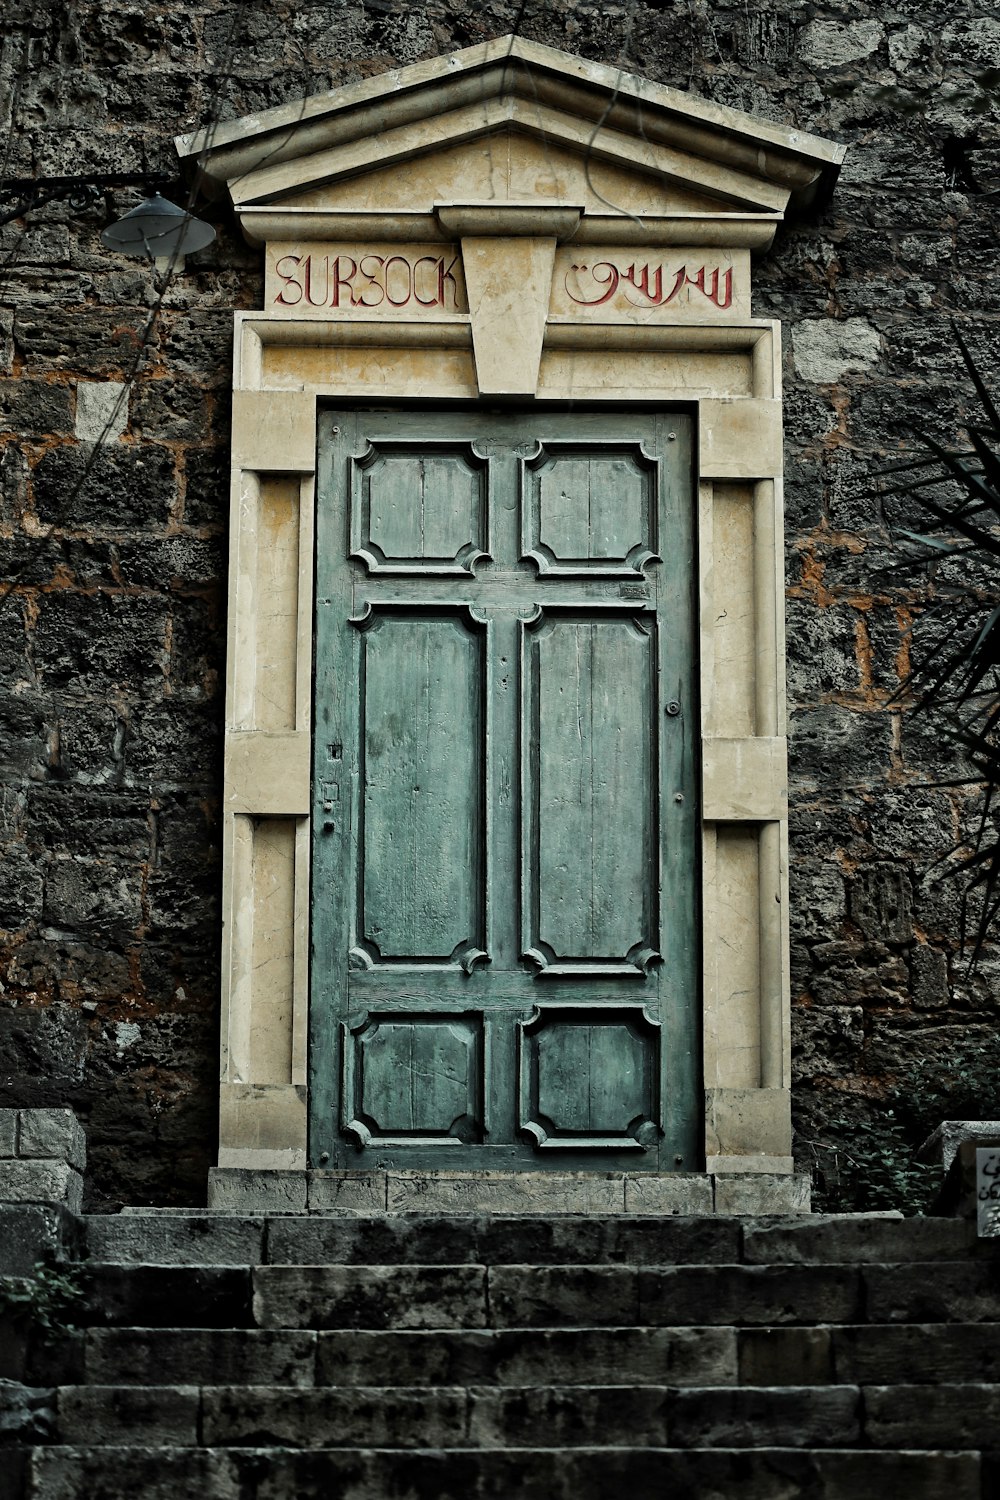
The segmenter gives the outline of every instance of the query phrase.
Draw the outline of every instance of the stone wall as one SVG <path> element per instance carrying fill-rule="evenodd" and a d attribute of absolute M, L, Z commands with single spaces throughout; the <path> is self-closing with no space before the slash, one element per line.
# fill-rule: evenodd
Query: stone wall
<path fill-rule="evenodd" d="M 512 31 L 851 145 L 834 204 L 785 231 L 757 272 L 755 313 L 785 319 L 790 705 L 792 712 L 793 964 L 800 1158 L 832 1181 L 841 1150 L 896 1089 L 917 1089 L 993 1034 L 995 963 L 990 956 L 971 980 L 955 956 L 958 896 L 919 877 L 960 829 L 965 793 L 925 786 L 952 773 L 938 736 L 892 700 L 907 665 L 908 630 L 934 581 L 896 576 L 876 476 L 904 442 L 903 421 L 951 435 L 971 400 L 948 326 L 954 316 L 986 370 L 997 366 L 1000 253 L 1000 147 L 996 94 L 1000 23 L 989 0 L 909 0 L 874 11 L 860 0 L 593 4 L 578 0 L 407 3 L 403 0 L 121 0 L 8 0 L 0 64 L 6 173 L 176 172 L 173 134 Z M 102 250 L 99 230 L 137 200 L 118 191 L 83 213 L 57 202 L 0 231 L 0 511 L 5 596 L 0 607 L 0 1107 L 74 1107 L 87 1127 L 93 1202 L 201 1202 L 214 1149 L 218 948 L 218 823 L 227 416 L 233 309 L 260 305 L 260 265 L 221 208 L 200 207 L 221 233 L 159 297 L 149 268 Z"/>

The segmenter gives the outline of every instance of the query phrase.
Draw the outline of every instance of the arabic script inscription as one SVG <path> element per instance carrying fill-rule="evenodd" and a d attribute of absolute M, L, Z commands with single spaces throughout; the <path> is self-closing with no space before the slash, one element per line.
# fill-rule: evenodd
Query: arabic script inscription
<path fill-rule="evenodd" d="M 676 268 L 657 264 L 632 262 L 625 267 L 607 259 L 593 263 L 572 263 L 564 278 L 565 292 L 578 305 L 592 307 L 607 303 L 620 292 L 635 307 L 656 307 L 669 305 L 688 287 L 694 288 L 721 310 L 729 309 L 733 300 L 733 268 L 681 265 Z"/>

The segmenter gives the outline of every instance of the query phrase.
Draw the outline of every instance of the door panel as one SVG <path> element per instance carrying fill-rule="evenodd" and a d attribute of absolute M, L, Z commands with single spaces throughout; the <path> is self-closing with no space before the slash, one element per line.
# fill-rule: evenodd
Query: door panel
<path fill-rule="evenodd" d="M 321 419 L 317 560 L 311 1041 L 311 1160 L 337 1167 L 468 1167 L 689 1170 L 699 1165 L 696 951 L 694 577 L 690 418 L 674 413 L 644 416 L 381 412 L 333 414 Z"/>
<path fill-rule="evenodd" d="M 597 606 L 586 612 L 545 611 L 525 628 L 524 673 L 526 705 L 522 735 L 525 770 L 525 950 L 540 967 L 562 975 L 581 963 L 589 973 L 625 971 L 640 952 L 644 968 L 658 949 L 658 867 L 655 819 L 656 695 L 655 633 L 650 612 Z"/>
<path fill-rule="evenodd" d="M 359 817 L 363 862 L 357 948 L 362 961 L 450 962 L 484 946 L 484 823 L 483 627 L 463 609 L 386 609 L 372 604 L 361 620 L 351 621 L 361 631 Z"/>

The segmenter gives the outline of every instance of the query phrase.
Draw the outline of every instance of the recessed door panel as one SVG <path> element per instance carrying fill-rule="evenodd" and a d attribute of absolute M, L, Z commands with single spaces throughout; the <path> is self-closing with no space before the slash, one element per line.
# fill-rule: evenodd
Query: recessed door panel
<path fill-rule="evenodd" d="M 700 1166 L 695 831 L 697 814 L 691 422 L 685 415 L 377 411 L 344 412 L 321 420 L 318 522 L 310 1048 L 310 1159 L 336 1168 L 563 1169 L 693 1170 Z"/>
<path fill-rule="evenodd" d="M 483 712 L 484 628 L 463 609 L 386 608 L 373 605 L 353 623 L 359 634 L 359 765 L 358 958 L 362 964 L 389 961 L 443 963 L 484 947 L 484 716 Z"/>
<path fill-rule="evenodd" d="M 645 968 L 659 951 L 658 910 L 656 663 L 655 612 L 598 605 L 545 611 L 524 628 L 523 685 L 525 704 L 523 742 L 525 833 L 525 948 L 542 969 L 571 973 L 576 965 L 620 971 L 625 966 Z"/>

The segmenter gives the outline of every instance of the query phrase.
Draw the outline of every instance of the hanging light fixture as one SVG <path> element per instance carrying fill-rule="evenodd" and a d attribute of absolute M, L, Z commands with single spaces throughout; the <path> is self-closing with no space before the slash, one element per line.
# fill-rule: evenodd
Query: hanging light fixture
<path fill-rule="evenodd" d="M 173 203 L 155 191 L 132 210 L 102 232 L 101 241 L 107 247 L 125 254 L 146 255 L 159 265 L 169 264 L 179 269 L 184 255 L 203 248 L 217 237 L 214 228 Z"/>

